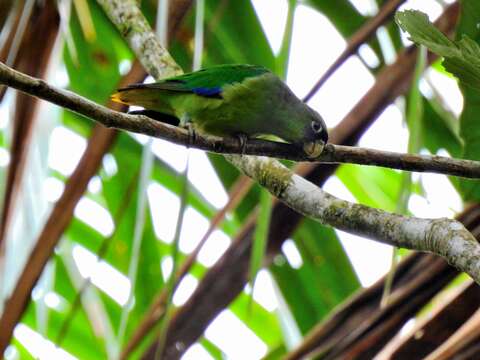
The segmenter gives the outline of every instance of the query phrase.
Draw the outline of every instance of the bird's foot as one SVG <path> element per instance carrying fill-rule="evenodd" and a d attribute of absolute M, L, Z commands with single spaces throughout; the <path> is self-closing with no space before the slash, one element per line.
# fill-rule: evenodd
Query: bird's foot
<path fill-rule="evenodd" d="M 239 143 L 241 151 L 241 155 L 245 155 L 247 142 L 248 142 L 248 136 L 240 133 L 241 134 L 237 134 L 236 136 L 239 141 Z"/>
<path fill-rule="evenodd" d="M 188 140 L 187 147 L 190 147 L 195 143 L 196 139 L 196 134 L 193 125 L 191 117 L 187 114 L 183 114 L 180 118 L 180 121 L 179 126 L 186 129 L 188 132 Z"/>
<path fill-rule="evenodd" d="M 190 147 L 195 144 L 196 140 L 196 133 L 193 126 L 191 122 L 189 122 L 184 125 L 188 132 L 188 140 L 187 147 Z"/>

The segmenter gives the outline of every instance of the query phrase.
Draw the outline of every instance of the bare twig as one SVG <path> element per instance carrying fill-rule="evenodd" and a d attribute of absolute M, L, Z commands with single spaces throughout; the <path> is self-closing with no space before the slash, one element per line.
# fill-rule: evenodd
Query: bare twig
<path fill-rule="evenodd" d="M 12 0 L 5 0 L 1 2 L 0 3 L 0 32 L 2 32 L 4 26 L 7 21 L 8 17 L 12 14 L 9 12 L 13 9 L 14 1 Z"/>
<path fill-rule="evenodd" d="M 0 226 L 0 259 L 4 254 L 4 240 L 7 235 L 11 218 L 17 198 L 18 192 L 21 187 L 22 180 L 33 128 L 35 123 L 38 101 L 20 93 L 16 100 L 12 139 L 10 151 L 11 160 L 9 164 L 2 207 Z M 24 20 L 28 25 L 22 30 L 17 29 L 20 34 L 15 52 L 20 51 L 17 63 L 20 70 L 38 77 L 45 77 L 52 50 L 58 31 L 59 19 L 53 1 L 46 1 L 42 8 L 37 9 L 33 21 L 28 22 L 29 14 Z M 42 41 L 43 46 L 33 46 L 37 44 Z M 9 62 L 10 52 L 5 61 Z M 16 63 L 12 59 L 10 63 Z"/>
<path fill-rule="evenodd" d="M 303 99 L 303 101 L 308 102 L 330 77 L 351 55 L 357 51 L 359 47 L 369 39 L 383 23 L 384 23 L 393 15 L 396 10 L 406 0 L 391 0 L 386 3 L 374 17 L 366 23 L 348 40 L 346 48 L 343 51 L 338 57 L 330 66 Z"/>
<path fill-rule="evenodd" d="M 55 88 L 38 79 L 30 77 L 14 70 L 0 63 L 0 82 L 29 94 L 51 102 L 71 110 L 95 120 L 106 126 L 130 131 L 160 138 L 182 145 L 189 145 L 196 148 L 224 154 L 234 154 L 243 153 L 247 155 L 258 155 L 298 161 L 310 161 L 326 163 L 351 163 L 365 165 L 373 165 L 411 171 L 424 171 L 473 178 L 480 178 L 480 162 L 471 160 L 455 159 L 445 157 L 396 153 L 362 148 L 327 144 L 321 155 L 316 158 L 310 158 L 298 147 L 291 144 L 255 139 L 249 140 L 244 150 L 236 138 L 222 138 L 198 135 L 192 144 L 187 130 L 157 121 L 144 116 L 125 114 L 111 110 L 66 90 Z"/>
<path fill-rule="evenodd" d="M 443 343 L 434 351 L 424 358 L 426 360 L 446 360 L 456 358 L 456 356 L 467 344 L 474 342 L 474 344 L 478 345 L 478 331 L 480 324 L 480 309 L 477 310 L 448 340 Z M 471 359 L 476 357 L 467 357 Z M 478 354 L 478 346 L 476 350 Z"/>
<path fill-rule="evenodd" d="M 460 176 L 470 178 L 480 178 L 480 170 L 478 162 L 470 160 L 457 159 L 439 156 L 435 156 L 399 153 L 365 148 L 328 144 L 323 152 L 316 161 L 328 163 L 350 163 L 355 164 L 380 166 L 395 169 L 420 172 L 429 172 Z"/>

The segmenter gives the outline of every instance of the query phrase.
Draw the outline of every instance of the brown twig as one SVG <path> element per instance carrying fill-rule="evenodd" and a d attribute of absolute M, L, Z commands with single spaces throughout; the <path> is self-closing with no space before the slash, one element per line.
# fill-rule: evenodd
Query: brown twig
<path fill-rule="evenodd" d="M 0 2 L 0 33 L 3 29 L 3 27 L 11 13 L 9 12 L 13 9 L 14 1 L 12 0 L 4 0 Z"/>
<path fill-rule="evenodd" d="M 3 200 L 0 227 L 0 258 L 3 258 L 3 244 L 6 237 L 11 216 L 22 180 L 33 127 L 35 122 L 38 100 L 19 93 L 16 99 L 12 139 L 10 154 L 11 160 L 9 164 Z M 23 35 L 17 63 L 20 71 L 42 78 L 45 76 L 54 42 L 58 32 L 59 20 L 53 1 L 47 1 L 42 8 L 37 9 L 37 13 L 34 20 L 29 23 Z M 33 46 L 41 42 L 43 46 Z"/>
<path fill-rule="evenodd" d="M 395 336 L 378 354 L 375 358 L 379 360 L 399 360 L 407 358 L 412 354 L 417 358 L 424 358 L 429 354 L 440 346 L 463 324 L 467 321 L 478 308 L 478 304 L 480 300 L 480 287 L 472 281 L 466 281 L 457 288 L 453 289 L 441 301 L 427 316 L 420 317 L 413 329 L 403 336 Z"/>
<path fill-rule="evenodd" d="M 472 343 L 477 345 L 475 351 L 478 354 L 479 335 L 478 330 L 480 326 L 480 309 L 477 309 L 473 315 L 449 338 L 434 351 L 432 353 L 425 357 L 425 360 L 446 360 L 458 358 L 467 358 L 474 359 L 474 354 L 470 354 L 470 356 L 454 356 L 457 354 L 470 344 Z"/>
<path fill-rule="evenodd" d="M 8 35 L 7 33 L 0 49 L 0 61 L 6 62 L 10 56 L 13 42 L 15 38 L 21 40 L 20 36 L 24 36 L 26 32 L 24 31 L 21 33 L 18 32 L 23 13 L 23 9 L 25 5 L 25 0 L 20 1 L 11 8 L 11 11 L 15 13 L 12 23 L 8 29 Z M 7 88 L 6 86 L 0 86 L 0 102 L 2 101 L 5 95 Z M 15 62 L 8 64 L 16 68 L 16 62 Z M 17 60 L 19 56 L 15 56 L 15 60 Z"/>
<path fill-rule="evenodd" d="M 385 4 L 375 16 L 367 22 L 352 36 L 348 40 L 346 47 L 338 57 L 330 66 L 303 99 L 304 102 L 308 102 L 330 77 L 347 59 L 357 51 L 359 47 L 371 37 L 381 25 L 385 23 L 395 12 L 400 5 L 406 1 L 404 0 L 390 0 Z"/>

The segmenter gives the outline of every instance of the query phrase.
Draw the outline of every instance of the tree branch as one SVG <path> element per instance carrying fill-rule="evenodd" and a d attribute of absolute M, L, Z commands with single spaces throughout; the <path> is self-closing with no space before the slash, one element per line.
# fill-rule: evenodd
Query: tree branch
<path fill-rule="evenodd" d="M 274 195 L 298 212 L 322 223 L 350 233 L 362 236 L 387 244 L 410 249 L 434 253 L 443 257 L 452 265 L 470 275 L 480 285 L 480 245 L 469 231 L 458 221 L 446 218 L 434 219 L 424 219 L 394 214 L 336 198 L 300 176 L 295 174 L 277 161 L 269 158 L 244 156 L 240 157 L 227 155 L 228 160 L 267 189 Z"/>
<path fill-rule="evenodd" d="M 318 91 L 336 70 L 354 53 L 358 50 L 360 46 L 366 42 L 377 30 L 382 25 L 392 16 L 401 4 L 405 2 L 405 0 L 391 0 L 386 2 L 375 16 L 367 22 L 348 39 L 347 46 L 338 57 L 330 66 L 303 99 L 303 101 L 308 102 Z"/>
<path fill-rule="evenodd" d="M 138 57 L 139 60 L 150 75 L 156 79 L 178 75 L 182 73 L 180 66 L 175 61 L 164 47 L 162 47 L 144 16 L 135 0 L 98 0 L 97 2 L 102 6 L 106 14 L 127 41 L 134 53 L 143 55 Z"/>
<path fill-rule="evenodd" d="M 140 115 L 131 115 L 111 110 L 69 91 L 56 88 L 39 79 L 31 77 L 12 69 L 0 62 L 0 84 L 4 84 L 53 103 L 90 118 L 106 126 L 160 138 L 179 144 L 217 153 L 228 154 L 238 154 L 253 155 L 273 157 L 287 160 L 329 163 L 349 163 L 363 165 L 372 165 L 409 171 L 428 172 L 459 176 L 469 178 L 480 178 L 480 161 L 457 159 L 439 156 L 418 155 L 397 153 L 364 148 L 327 144 L 321 154 L 315 158 L 308 157 L 301 148 L 291 144 L 255 139 L 249 140 L 243 150 L 237 139 L 198 135 L 192 142 L 186 129 L 177 127 Z"/>

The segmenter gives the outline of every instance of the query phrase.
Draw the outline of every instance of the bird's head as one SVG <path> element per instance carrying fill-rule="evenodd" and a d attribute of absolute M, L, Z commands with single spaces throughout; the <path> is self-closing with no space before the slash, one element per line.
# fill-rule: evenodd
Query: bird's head
<path fill-rule="evenodd" d="M 304 139 L 303 148 L 305 152 L 308 156 L 313 158 L 319 156 L 328 140 L 328 133 L 326 125 L 322 117 L 314 110 L 308 107 L 309 114 L 308 121 L 305 127 L 304 134 Z"/>

